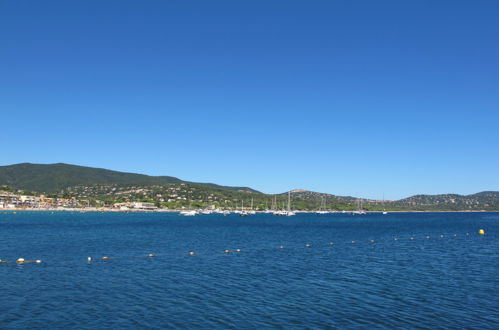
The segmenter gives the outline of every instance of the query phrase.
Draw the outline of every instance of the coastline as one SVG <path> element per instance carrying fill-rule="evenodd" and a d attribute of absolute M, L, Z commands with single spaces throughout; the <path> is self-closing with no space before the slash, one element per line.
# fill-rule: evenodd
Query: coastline
<path fill-rule="evenodd" d="M 34 212 L 67 212 L 90 213 L 101 212 L 118 213 L 179 213 L 187 210 L 184 209 L 157 209 L 153 210 L 141 209 L 132 209 L 126 210 L 103 208 L 9 208 L 0 209 L 0 212 L 21 212 L 25 211 Z M 386 211 L 389 213 L 499 213 L 499 210 L 397 210 L 395 211 Z M 348 215 L 353 213 L 355 211 L 332 211 L 326 214 L 343 214 Z M 304 214 L 313 214 L 318 211 L 302 211 L 296 210 L 295 213 Z M 366 214 L 381 214 L 383 211 L 366 211 Z M 254 211 L 258 214 L 266 214 L 269 212 L 263 211 Z M 235 211 L 229 211 L 232 213 Z"/>

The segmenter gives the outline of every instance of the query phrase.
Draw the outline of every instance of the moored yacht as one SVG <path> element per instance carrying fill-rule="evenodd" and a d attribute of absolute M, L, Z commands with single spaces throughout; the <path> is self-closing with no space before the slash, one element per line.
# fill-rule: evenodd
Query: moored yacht
<path fill-rule="evenodd" d="M 184 216 L 193 216 L 197 215 L 197 212 L 193 210 L 189 211 L 181 211 L 179 214 L 179 215 Z"/>
<path fill-rule="evenodd" d="M 384 215 L 388 214 L 388 213 L 385 208 L 385 204 L 384 193 L 383 195 L 383 200 L 382 204 L 383 206 L 383 210 L 382 214 Z"/>
<path fill-rule="evenodd" d="M 289 216 L 295 216 L 296 214 L 295 212 L 291 211 L 291 194 L 290 196 L 291 191 L 288 191 L 288 201 L 287 210 L 284 215 Z"/>
<path fill-rule="evenodd" d="M 314 212 L 317 214 L 327 214 L 330 212 L 326 211 L 325 203 L 325 199 L 322 195 L 321 200 L 321 204 L 318 211 Z"/>

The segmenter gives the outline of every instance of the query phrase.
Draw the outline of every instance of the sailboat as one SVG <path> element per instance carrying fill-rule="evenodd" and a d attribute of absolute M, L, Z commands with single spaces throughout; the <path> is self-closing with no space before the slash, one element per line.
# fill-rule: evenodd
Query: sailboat
<path fill-rule="evenodd" d="M 285 214 L 287 216 L 292 216 L 296 215 L 295 212 L 291 211 L 291 199 L 290 195 L 291 191 L 288 191 L 288 201 L 287 210 Z"/>
<path fill-rule="evenodd" d="M 238 214 L 241 216 L 247 216 L 248 214 L 248 212 L 244 210 L 244 202 L 242 199 L 241 212 Z"/>
<path fill-rule="evenodd" d="M 277 196 L 274 196 L 274 198 L 272 206 L 272 211 L 273 215 L 281 216 L 284 215 L 284 211 L 278 209 L 277 200 Z"/>
<path fill-rule="evenodd" d="M 251 206 L 250 211 L 247 212 L 247 213 L 252 215 L 256 214 L 256 211 L 254 211 L 253 206 L 253 198 L 252 196 L 251 202 Z"/>
<path fill-rule="evenodd" d="M 328 214 L 329 212 L 325 210 L 325 199 L 323 195 L 321 198 L 321 204 L 319 210 L 315 213 L 318 214 Z"/>
<path fill-rule="evenodd" d="M 363 200 L 361 197 L 360 202 L 360 207 L 359 214 L 368 214 L 366 213 L 368 212 L 364 211 L 363 206 Z"/>
<path fill-rule="evenodd" d="M 383 196 L 383 200 L 382 202 L 383 210 L 382 214 L 384 215 L 388 214 L 388 213 L 385 208 L 385 204 L 384 193 Z"/>
<path fill-rule="evenodd" d="M 363 210 L 362 203 L 362 198 L 358 199 L 357 200 L 357 207 L 358 207 L 357 211 L 352 212 L 353 214 L 357 214 L 362 215 L 367 213 Z"/>
<path fill-rule="evenodd" d="M 239 214 L 241 213 L 241 210 L 238 209 L 238 200 L 235 200 L 234 205 L 235 203 L 234 208 L 234 212 L 232 213 Z"/>

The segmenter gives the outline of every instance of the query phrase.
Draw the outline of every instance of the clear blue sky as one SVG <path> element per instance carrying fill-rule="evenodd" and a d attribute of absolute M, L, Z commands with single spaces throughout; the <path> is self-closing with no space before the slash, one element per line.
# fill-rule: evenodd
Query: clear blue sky
<path fill-rule="evenodd" d="M 171 175 L 188 180 L 250 186 L 270 194 L 300 188 L 342 195 L 395 199 L 419 193 L 472 193 L 484 190 L 499 190 L 499 1 L 208 1 L 32 1 L 0 0 L 0 59 L 1 165 L 23 162 L 44 163 L 61 162 L 155 175 Z"/>

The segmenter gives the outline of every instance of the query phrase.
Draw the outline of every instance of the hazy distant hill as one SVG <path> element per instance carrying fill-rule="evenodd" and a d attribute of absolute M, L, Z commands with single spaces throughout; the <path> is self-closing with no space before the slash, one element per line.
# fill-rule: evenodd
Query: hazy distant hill
<path fill-rule="evenodd" d="M 291 192 L 291 197 L 299 203 L 307 201 L 307 205 L 316 205 L 316 209 L 320 206 L 323 199 L 326 207 L 338 208 L 348 206 L 354 208 L 358 208 L 361 204 L 363 209 L 370 210 L 380 210 L 384 209 L 397 210 L 433 210 L 437 211 L 448 210 L 499 210 L 499 191 L 486 191 L 468 195 L 450 194 L 428 195 L 417 195 L 398 200 L 390 201 L 385 201 L 365 199 L 359 200 L 358 198 L 347 196 L 340 196 L 304 190 L 295 190 Z M 287 193 L 280 195 L 284 197 Z"/>
<path fill-rule="evenodd" d="M 61 163 L 53 164 L 40 164 L 22 163 L 5 166 L 0 166 L 0 184 L 8 185 L 20 189 L 24 189 L 39 192 L 54 193 L 66 188 L 78 185 L 109 184 L 155 184 L 190 183 L 174 177 L 168 176 L 151 176 L 140 174 L 121 172 L 98 168 L 80 166 Z M 241 187 L 231 187 L 200 183 L 200 184 L 223 189 L 239 191 L 257 192 L 251 188 Z"/>
<path fill-rule="evenodd" d="M 408 207 L 416 209 L 438 209 L 459 210 L 474 209 L 495 210 L 499 209 L 499 191 L 486 191 L 468 195 L 450 194 L 428 195 L 417 195 L 396 201 L 390 203 L 395 206 Z"/>

